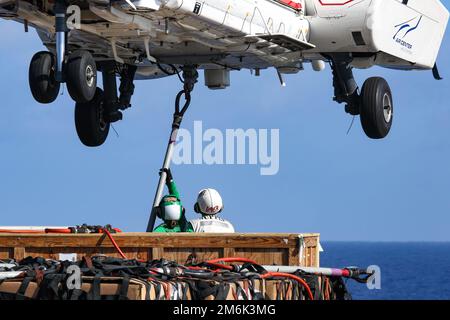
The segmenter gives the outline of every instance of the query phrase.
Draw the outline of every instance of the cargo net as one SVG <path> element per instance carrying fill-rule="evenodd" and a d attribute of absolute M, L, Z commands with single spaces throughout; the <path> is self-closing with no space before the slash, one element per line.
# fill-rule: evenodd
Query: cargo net
<path fill-rule="evenodd" d="M 19 262 L 12 260 L 0 262 L 0 299 L 5 300 L 132 300 L 347 300 L 351 298 L 342 277 L 308 274 L 299 270 L 293 273 L 269 272 L 261 266 L 253 262 L 241 261 L 237 264 L 226 264 L 222 262 L 209 262 L 181 265 L 172 261 L 160 260 L 148 261 L 130 260 L 101 256 L 84 257 L 78 262 L 60 261 L 28 257 Z"/>

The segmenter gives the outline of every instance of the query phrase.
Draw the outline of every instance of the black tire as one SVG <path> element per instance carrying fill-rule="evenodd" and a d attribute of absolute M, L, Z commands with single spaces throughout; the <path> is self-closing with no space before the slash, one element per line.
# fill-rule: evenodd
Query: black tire
<path fill-rule="evenodd" d="M 380 77 L 373 77 L 366 80 L 363 86 L 361 93 L 360 120 L 364 131 L 369 138 L 374 139 L 382 139 L 386 137 L 390 131 L 392 125 L 394 108 L 391 90 L 386 80 Z"/>
<path fill-rule="evenodd" d="M 110 127 L 110 123 L 104 120 L 104 95 L 101 89 L 97 88 L 94 98 L 90 102 L 84 103 L 76 103 L 75 110 L 75 124 L 77 133 L 80 140 L 85 146 L 92 147 L 97 147 L 101 145 L 105 142 L 109 132 Z"/>
<path fill-rule="evenodd" d="M 68 91 L 73 100 L 78 103 L 86 103 L 92 100 L 96 94 L 97 82 L 97 70 L 95 61 L 92 55 L 88 51 L 80 50 L 73 53 L 69 56 L 65 66 L 65 72 Z"/>
<path fill-rule="evenodd" d="M 55 75 L 56 71 L 56 61 L 54 55 L 49 52 L 43 51 L 35 54 L 31 61 L 29 69 L 29 84 L 31 92 L 35 100 L 40 103 L 47 104 L 54 102 L 59 94 L 60 87 L 60 83 L 56 81 Z"/>

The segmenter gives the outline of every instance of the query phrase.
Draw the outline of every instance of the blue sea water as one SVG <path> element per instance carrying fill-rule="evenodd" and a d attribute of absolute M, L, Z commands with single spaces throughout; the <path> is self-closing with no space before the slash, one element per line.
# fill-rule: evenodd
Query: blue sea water
<path fill-rule="evenodd" d="M 374 264 L 381 268 L 381 290 L 369 290 L 365 284 L 361 284 L 351 280 L 346 281 L 354 300 L 376 299 L 389 300 L 409 300 L 413 299 L 424 300 L 446 300 L 450 299 L 450 243 L 399 243 L 343 242 L 322 242 L 324 250 L 321 255 L 321 267 L 342 267 L 351 266 L 366 267 Z"/>

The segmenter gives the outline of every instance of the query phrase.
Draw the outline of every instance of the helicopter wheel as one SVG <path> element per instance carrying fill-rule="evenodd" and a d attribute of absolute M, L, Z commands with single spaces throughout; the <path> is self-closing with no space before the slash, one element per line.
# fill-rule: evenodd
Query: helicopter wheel
<path fill-rule="evenodd" d="M 363 129 L 368 137 L 374 139 L 382 139 L 386 137 L 390 131 L 393 120 L 393 100 L 391 90 L 386 80 L 380 77 L 373 77 L 366 80 L 362 88 L 361 95 L 360 114 L 360 118 Z"/>
<path fill-rule="evenodd" d="M 77 133 L 80 140 L 85 146 L 92 147 L 97 147 L 101 145 L 105 142 L 109 132 L 110 127 L 110 123 L 105 120 L 104 96 L 103 91 L 99 88 L 97 88 L 93 99 L 86 103 L 76 103 L 75 110 L 75 124 Z"/>

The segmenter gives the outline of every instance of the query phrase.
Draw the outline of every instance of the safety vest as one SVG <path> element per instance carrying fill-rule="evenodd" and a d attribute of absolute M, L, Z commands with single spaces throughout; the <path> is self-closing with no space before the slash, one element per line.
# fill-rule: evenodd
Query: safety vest
<path fill-rule="evenodd" d="M 183 215 L 181 219 L 177 225 L 173 228 L 170 228 L 166 223 L 160 224 L 162 225 L 157 226 L 153 232 L 160 233 L 165 233 L 186 232 L 194 232 L 192 225 L 188 222 L 185 216 Z"/>
<path fill-rule="evenodd" d="M 191 224 L 195 232 L 204 233 L 234 233 L 235 231 L 233 225 L 228 221 L 223 219 L 216 216 L 204 216 L 200 219 L 195 219 L 190 221 Z"/>

